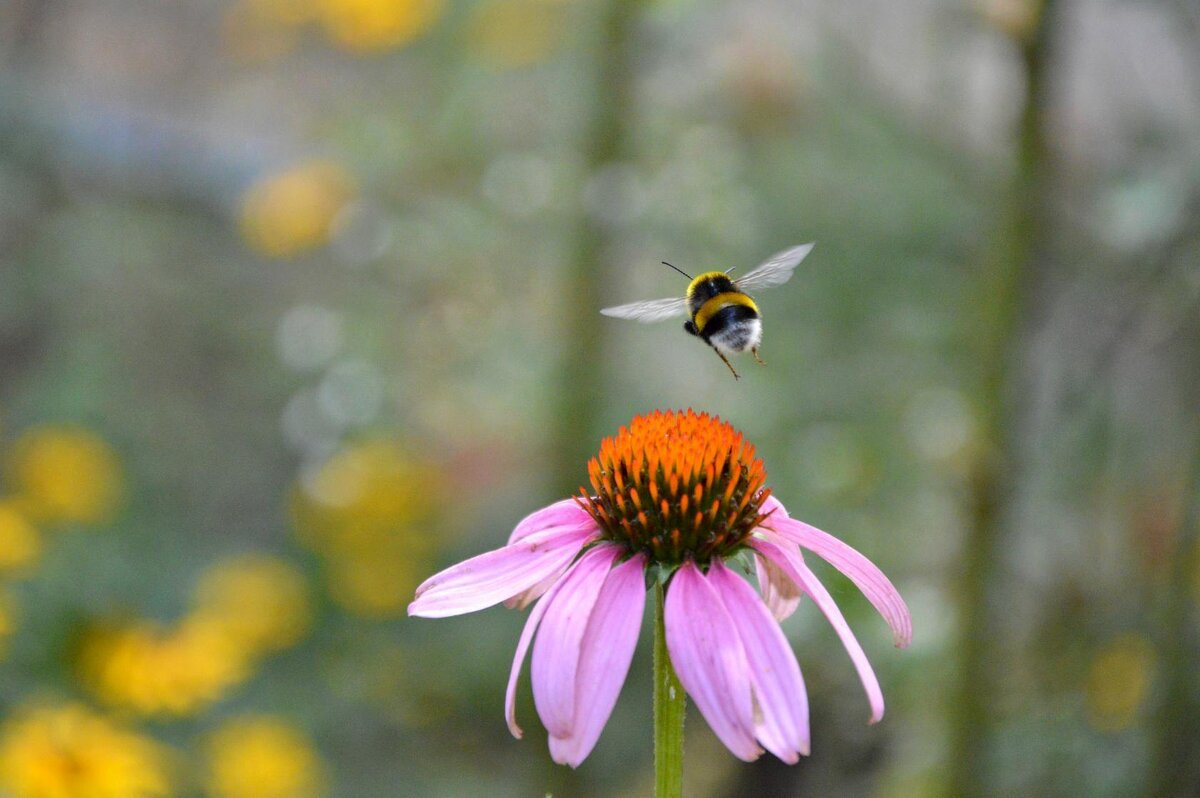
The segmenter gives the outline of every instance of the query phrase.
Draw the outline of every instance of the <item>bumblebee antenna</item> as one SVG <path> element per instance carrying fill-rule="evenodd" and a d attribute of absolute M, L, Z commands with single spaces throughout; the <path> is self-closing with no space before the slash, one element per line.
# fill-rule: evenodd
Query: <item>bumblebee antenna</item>
<path fill-rule="evenodd" d="M 685 272 L 671 264 L 665 261 L 662 261 L 663 265 L 666 265 L 671 268 L 678 272 L 690 280 L 695 279 L 690 275 Z"/>

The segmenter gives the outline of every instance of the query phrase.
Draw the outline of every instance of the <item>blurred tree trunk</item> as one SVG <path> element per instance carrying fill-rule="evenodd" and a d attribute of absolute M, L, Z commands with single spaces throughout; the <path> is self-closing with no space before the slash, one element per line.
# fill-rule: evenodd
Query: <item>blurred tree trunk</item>
<path fill-rule="evenodd" d="M 554 478 L 560 493 L 575 493 L 586 473 L 586 462 L 599 446 L 597 422 L 602 402 L 605 366 L 600 321 L 601 294 L 610 270 L 607 261 L 614 234 L 580 202 L 577 239 L 573 258 L 563 287 L 564 335 L 561 380 L 556 386 L 558 398 Z M 610 0 L 598 10 L 593 48 L 595 77 L 591 106 L 593 116 L 580 142 L 586 178 L 621 158 L 627 150 L 632 112 L 633 55 L 632 42 L 640 0 Z"/>
<path fill-rule="evenodd" d="M 1183 798 L 1200 794 L 1200 691 L 1197 687 L 1196 674 L 1200 656 L 1200 615 L 1194 595 L 1197 567 L 1200 563 L 1200 422 L 1196 422 L 1193 432 L 1191 458 L 1183 495 L 1184 506 L 1174 543 L 1171 570 L 1155 635 L 1161 674 L 1160 703 L 1155 725 L 1155 746 L 1146 796 L 1150 798 Z M 1200 407 L 1200 373 L 1197 368 L 1198 359 L 1190 362 L 1189 399 L 1192 407 Z M 1189 341 L 1200 341 L 1200 325 L 1192 324 L 1187 331 Z M 1186 354 L 1197 359 L 1200 355 L 1193 344 L 1186 347 Z"/>
<path fill-rule="evenodd" d="M 579 219 L 573 260 L 567 269 L 563 289 L 563 340 L 560 381 L 554 386 L 558 397 L 556 428 L 552 442 L 554 495 L 574 495 L 586 479 L 586 461 L 599 447 L 598 419 L 604 394 L 604 364 L 600 322 L 601 290 L 609 271 L 607 260 L 613 234 L 577 200 Z M 631 124 L 633 69 L 632 43 L 640 0 L 610 0 L 597 8 L 591 52 L 595 80 L 590 105 L 592 117 L 580 141 L 586 179 L 625 154 Z M 546 791 L 557 796 L 584 795 L 588 785 L 576 770 L 550 763 Z M 650 739 L 650 714 L 647 706 L 647 743 Z"/>
<path fill-rule="evenodd" d="M 1028 336 L 1028 317 L 1050 235 L 1052 172 L 1047 130 L 1052 87 L 1049 79 L 1061 10 L 1056 0 L 1045 0 L 1028 30 L 1017 38 L 1024 72 L 1025 95 L 1017 133 L 1014 174 L 1001 209 L 976 307 L 976 337 L 978 440 L 968 475 L 966 516 L 968 523 L 962 551 L 963 572 L 960 587 L 960 654 L 958 682 L 952 706 L 949 796 L 980 796 L 989 793 L 989 743 L 994 724 L 994 702 L 1000 688 L 994 668 L 998 629 L 997 616 L 1002 594 L 997 566 L 1003 559 L 1004 526 L 1016 480 L 1016 423 L 1019 416 L 1014 389 Z"/>
<path fill-rule="evenodd" d="M 0 299 L 0 406 L 9 407 L 22 375 L 41 359 L 52 326 L 49 303 L 46 298 L 46 277 L 35 267 L 31 253 L 44 217 L 67 202 L 58 175 L 43 155 L 37 132 L 24 118 L 30 105 L 18 80 L 36 71 L 41 63 L 45 46 L 45 30 L 57 9 L 58 0 L 26 0 L 12 4 L 7 11 L 10 36 L 7 50 L 0 59 L 0 74 L 7 78 L 0 86 L 0 166 L 28 179 L 37 189 L 36 207 L 28 208 L 16 222 L 10 220 L 0 235 L 0 284 L 4 285 L 5 296 Z"/>

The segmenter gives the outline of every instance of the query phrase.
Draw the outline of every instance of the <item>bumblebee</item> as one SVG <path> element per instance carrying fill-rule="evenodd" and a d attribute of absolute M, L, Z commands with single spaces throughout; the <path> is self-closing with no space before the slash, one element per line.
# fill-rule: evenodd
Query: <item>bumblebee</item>
<path fill-rule="evenodd" d="M 750 351 L 760 365 L 764 364 L 758 353 L 762 338 L 762 317 L 757 305 L 747 292 L 781 285 L 790 279 L 796 267 L 811 251 L 813 244 L 809 243 L 781 251 L 737 280 L 730 278 L 731 271 L 709 271 L 693 277 L 667 262 L 663 263 L 691 280 L 684 297 L 642 301 L 603 309 L 603 315 L 649 323 L 685 315 L 690 318 L 683 325 L 685 331 L 710 345 L 738 380 L 739 375 L 725 355 Z"/>

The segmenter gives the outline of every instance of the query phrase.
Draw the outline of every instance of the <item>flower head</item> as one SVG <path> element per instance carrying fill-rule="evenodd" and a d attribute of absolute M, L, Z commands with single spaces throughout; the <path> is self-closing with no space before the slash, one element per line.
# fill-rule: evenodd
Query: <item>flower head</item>
<path fill-rule="evenodd" d="M 682 684 L 721 741 L 739 758 L 752 761 L 765 749 L 789 763 L 810 752 L 807 695 L 797 660 L 777 621 L 794 612 L 802 595 L 808 595 L 832 624 L 851 657 L 868 695 L 871 723 L 883 717 L 883 696 L 870 664 L 833 599 L 804 561 L 801 548 L 821 556 L 855 583 L 891 626 L 897 646 L 907 646 L 912 634 L 908 608 L 885 575 L 859 552 L 824 532 L 793 519 L 765 487 L 766 473 L 752 446 L 729 423 L 691 411 L 658 411 L 636 419 L 603 444 L 588 468 L 591 490 L 538 511 L 517 524 L 506 547 L 473 557 L 431 577 L 418 588 L 408 613 L 432 618 L 458 615 L 502 602 L 521 608 L 536 600 L 518 644 L 506 695 L 506 712 L 511 733 L 522 736 L 515 720 L 515 689 L 526 652 L 533 645 L 531 669 L 535 706 L 549 733 L 554 761 L 577 767 L 592 750 L 612 710 L 631 661 L 645 605 L 648 577 L 666 580 L 665 624 L 667 648 Z M 747 550 L 755 562 L 759 592 L 725 563 L 727 559 Z"/>

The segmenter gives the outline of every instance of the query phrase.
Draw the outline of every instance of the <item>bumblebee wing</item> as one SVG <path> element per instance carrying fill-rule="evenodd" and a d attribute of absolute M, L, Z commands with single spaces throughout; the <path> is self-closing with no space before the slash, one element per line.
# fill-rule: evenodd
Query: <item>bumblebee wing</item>
<path fill-rule="evenodd" d="M 790 279 L 795 269 L 813 248 L 814 243 L 807 243 L 778 253 L 746 274 L 734 283 L 739 289 L 747 292 L 781 285 Z"/>
<path fill-rule="evenodd" d="M 663 299 L 643 301 L 602 309 L 601 314 L 613 317 L 633 320 L 645 323 L 650 323 L 687 315 L 687 299 L 682 297 L 672 297 Z"/>

